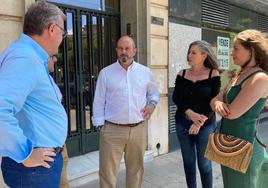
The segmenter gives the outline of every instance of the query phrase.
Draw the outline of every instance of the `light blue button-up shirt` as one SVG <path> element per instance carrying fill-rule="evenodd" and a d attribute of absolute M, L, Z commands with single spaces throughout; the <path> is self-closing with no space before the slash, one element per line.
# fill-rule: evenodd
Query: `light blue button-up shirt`
<path fill-rule="evenodd" d="M 48 53 L 37 43 L 33 39 L 26 35 L 22 34 L 19 40 L 10 45 L 0 56 L 0 155 L 9 157 L 17 162 L 21 162 L 28 158 L 34 147 L 54 147 L 63 146 L 67 135 L 67 115 L 58 97 L 48 74 Z"/>

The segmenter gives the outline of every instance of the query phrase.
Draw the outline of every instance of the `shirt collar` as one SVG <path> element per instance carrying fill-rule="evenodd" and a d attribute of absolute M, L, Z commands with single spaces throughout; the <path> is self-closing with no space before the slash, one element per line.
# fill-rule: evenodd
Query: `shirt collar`
<path fill-rule="evenodd" d="M 135 65 L 136 67 L 136 63 L 133 59 L 133 63 L 128 67 L 128 70 L 130 70 L 134 69 Z M 117 59 L 117 63 L 118 65 L 121 69 L 126 71 L 121 65 L 119 61 Z"/>
<path fill-rule="evenodd" d="M 37 53 L 41 59 L 42 59 L 44 63 L 47 62 L 49 56 L 47 52 L 34 40 L 32 38 L 25 34 L 21 34 L 20 40 L 24 42 L 22 43 L 25 43 L 33 47 L 33 48 Z"/>

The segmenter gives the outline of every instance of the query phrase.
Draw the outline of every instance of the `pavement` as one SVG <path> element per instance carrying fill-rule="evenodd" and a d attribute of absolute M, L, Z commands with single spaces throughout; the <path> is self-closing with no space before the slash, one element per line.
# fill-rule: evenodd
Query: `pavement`
<path fill-rule="evenodd" d="M 182 164 L 181 150 L 177 149 L 176 151 L 171 152 L 167 154 L 156 157 L 152 161 L 145 163 L 145 167 L 144 180 L 142 186 L 144 188 L 187 188 L 185 180 L 184 172 Z M 223 188 L 221 174 L 220 170 L 220 166 L 216 164 L 213 164 L 213 178 L 214 184 L 213 188 Z M 125 169 L 121 169 L 118 176 L 117 188 L 125 188 Z M 98 179 L 76 188 L 99 188 L 99 183 Z M 198 187 L 201 187 L 199 172 L 197 178 Z"/>
<path fill-rule="evenodd" d="M 181 150 L 177 148 L 176 150 L 164 155 L 158 156 L 151 161 L 145 163 L 144 181 L 141 188 L 187 188 L 185 178 L 181 154 Z M 222 178 L 221 174 L 220 165 L 213 162 L 213 188 L 223 188 Z M 260 123 L 259 129 L 258 131 L 264 143 L 268 144 L 268 120 Z M 117 188 L 125 188 L 125 171 L 124 167 L 119 171 L 118 177 Z M 98 178 L 88 183 L 75 188 L 99 188 L 99 183 Z M 199 188 L 203 187 L 201 185 L 200 178 L 198 170 L 197 171 L 197 187 Z"/>

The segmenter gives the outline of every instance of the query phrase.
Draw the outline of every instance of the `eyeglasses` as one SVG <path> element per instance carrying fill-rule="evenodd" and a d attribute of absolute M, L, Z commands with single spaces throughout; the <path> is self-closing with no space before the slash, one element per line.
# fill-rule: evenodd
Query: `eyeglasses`
<path fill-rule="evenodd" d="M 63 31 L 62 37 L 65 38 L 68 34 L 68 32 L 66 30 L 56 23 L 54 24 Z"/>

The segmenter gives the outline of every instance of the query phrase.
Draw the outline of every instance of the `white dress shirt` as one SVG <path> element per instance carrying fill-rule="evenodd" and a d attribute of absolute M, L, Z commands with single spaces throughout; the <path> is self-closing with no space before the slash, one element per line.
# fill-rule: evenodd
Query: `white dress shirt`
<path fill-rule="evenodd" d="M 137 123 L 144 120 L 141 110 L 145 107 L 148 102 L 152 100 L 158 102 L 159 102 L 159 92 L 150 69 L 134 61 L 128 68 L 128 70 L 126 70 L 122 67 L 118 61 L 101 70 L 98 77 L 96 89 L 94 98 L 93 107 L 93 125 L 96 126 L 104 125 L 105 120 L 115 123 L 124 124 Z"/>

